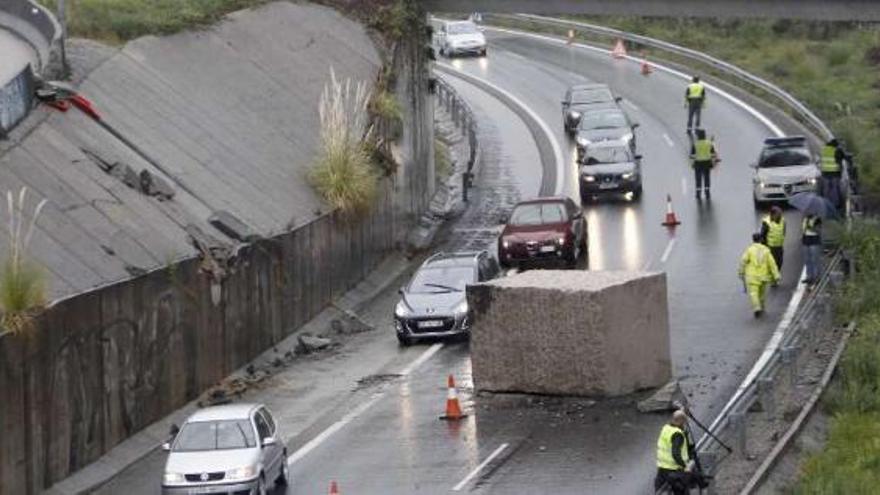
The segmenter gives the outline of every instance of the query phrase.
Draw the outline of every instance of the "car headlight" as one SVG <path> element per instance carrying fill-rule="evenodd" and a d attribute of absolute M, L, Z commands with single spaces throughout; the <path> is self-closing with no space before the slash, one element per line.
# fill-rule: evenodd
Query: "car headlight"
<path fill-rule="evenodd" d="M 766 184 L 762 181 L 758 181 L 758 187 L 762 189 L 766 187 Z"/>
<path fill-rule="evenodd" d="M 395 308 L 395 316 L 399 318 L 403 318 L 410 314 L 410 311 L 406 304 L 402 301 L 399 301 Z"/>
<path fill-rule="evenodd" d="M 569 117 L 573 119 L 580 119 L 582 115 L 580 112 L 574 111 L 570 111 L 569 113 Z"/>
<path fill-rule="evenodd" d="M 455 307 L 453 311 L 454 315 L 460 317 L 465 315 L 468 313 L 469 307 L 467 301 L 463 301 Z"/>
<path fill-rule="evenodd" d="M 628 172 L 621 175 L 622 179 L 627 180 L 633 179 L 635 176 L 636 175 L 635 172 Z"/>
<path fill-rule="evenodd" d="M 581 137 L 577 137 L 576 140 L 577 145 L 581 147 L 587 147 L 591 142 L 589 139 Z"/>
<path fill-rule="evenodd" d="M 510 246 L 510 241 L 506 239 L 503 239 L 501 244 L 503 249 L 508 249 Z"/>
<path fill-rule="evenodd" d="M 583 180 L 586 182 L 595 182 L 596 179 L 595 176 L 591 175 L 585 175 L 587 174 L 583 175 Z"/>
<path fill-rule="evenodd" d="M 565 236 L 561 236 L 557 239 L 557 243 L 561 246 L 562 246 L 565 244 L 566 240 Z"/>
<path fill-rule="evenodd" d="M 227 471 L 225 475 L 225 480 L 232 481 L 238 481 L 247 480 L 256 477 L 257 471 L 254 466 L 249 466 L 247 467 L 239 468 Z"/>
<path fill-rule="evenodd" d="M 183 483 L 185 479 L 184 475 L 180 473 L 169 472 L 165 472 L 163 477 L 164 483 L 168 484 L 172 484 Z"/>
<path fill-rule="evenodd" d="M 808 181 L 807 181 L 809 185 L 816 185 L 817 183 L 817 178 L 815 177 L 811 177 L 813 178 L 809 178 Z"/>
<path fill-rule="evenodd" d="M 629 133 L 621 137 L 621 140 L 625 142 L 630 142 L 634 137 L 633 133 Z"/>

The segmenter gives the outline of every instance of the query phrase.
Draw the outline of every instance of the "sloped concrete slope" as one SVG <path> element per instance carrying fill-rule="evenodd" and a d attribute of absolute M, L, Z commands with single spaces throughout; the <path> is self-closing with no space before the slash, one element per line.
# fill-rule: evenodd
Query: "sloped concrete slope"
<path fill-rule="evenodd" d="M 305 177 L 319 144 L 318 101 L 332 66 L 339 77 L 373 82 L 381 64 L 379 55 L 362 26 L 325 7 L 281 2 L 234 14 L 211 29 L 161 38 L 147 37 L 132 42 L 93 71 L 81 84 L 80 92 L 92 100 L 109 130 L 76 111 L 51 114 L 40 126 L 12 136 L 9 142 L 0 144 L 0 183 L 4 190 L 26 186 L 51 202 L 40 219 L 31 250 L 51 273 L 52 297 L 68 296 L 134 276 L 197 253 L 185 228 L 192 225 L 224 245 L 236 243 L 207 221 L 217 211 L 227 211 L 252 232 L 267 238 L 305 223 L 327 208 L 308 185 Z M 142 171 L 174 192 L 171 200 L 145 193 L 138 189 Z M 6 232 L 0 232 L 0 255 L 6 248 Z M 36 113 L 56 111 L 43 108 Z"/>

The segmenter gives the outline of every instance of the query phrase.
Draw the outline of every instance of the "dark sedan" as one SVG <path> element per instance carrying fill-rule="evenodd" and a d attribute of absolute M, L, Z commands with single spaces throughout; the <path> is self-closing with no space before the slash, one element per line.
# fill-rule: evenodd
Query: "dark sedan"
<path fill-rule="evenodd" d="M 557 261 L 563 261 L 570 266 L 574 266 L 580 258 L 587 254 L 587 226 L 581 207 L 568 197 L 545 197 L 522 202 L 516 205 L 499 238 L 498 243 L 499 260 L 503 266 L 519 266 L 527 263 Z"/>
<path fill-rule="evenodd" d="M 401 298 L 396 307 L 394 314 L 396 334 L 400 343 L 405 346 L 412 344 L 414 340 L 424 338 L 449 337 L 459 335 L 467 336 L 470 330 L 469 307 L 466 299 L 465 288 L 469 284 L 490 280 L 497 277 L 501 271 L 496 260 L 486 251 L 474 252 L 438 253 L 426 260 L 416 272 L 409 283 L 400 290 Z"/>
<path fill-rule="evenodd" d="M 579 161 L 583 159 L 586 148 L 593 144 L 605 141 L 621 141 L 629 146 L 635 152 L 635 130 L 640 124 L 632 123 L 624 111 L 620 109 L 605 109 L 590 112 L 581 118 L 576 135 L 576 142 Z"/>
<path fill-rule="evenodd" d="M 618 108 L 617 104 L 622 98 L 614 96 L 610 88 L 604 84 L 584 84 L 573 86 L 568 89 L 562 102 L 563 123 L 567 133 L 573 134 L 576 130 L 583 115 L 590 111 L 602 109 Z"/>
<path fill-rule="evenodd" d="M 640 199 L 642 192 L 641 155 L 633 154 L 631 147 L 625 143 L 617 141 L 605 141 L 592 145 L 587 148 L 579 169 L 580 196 L 583 202 L 588 202 L 597 197 L 612 194 L 629 194 L 634 201 Z"/>

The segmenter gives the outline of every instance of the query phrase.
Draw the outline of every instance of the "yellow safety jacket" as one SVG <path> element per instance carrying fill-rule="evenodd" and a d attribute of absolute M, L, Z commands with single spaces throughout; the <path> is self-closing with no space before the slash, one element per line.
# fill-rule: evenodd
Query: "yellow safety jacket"
<path fill-rule="evenodd" d="M 767 247 L 783 247 L 784 243 L 786 228 L 785 223 L 785 219 L 781 217 L 779 222 L 774 222 L 769 215 L 764 217 L 763 221 L 768 227 L 766 238 Z"/>
<path fill-rule="evenodd" d="M 821 235 L 815 225 L 818 223 L 818 218 L 812 217 L 814 218 L 808 218 L 803 219 L 802 225 L 802 229 L 803 235 L 808 236 L 816 236 Z"/>
<path fill-rule="evenodd" d="M 761 243 L 754 243 L 746 249 L 742 256 L 739 271 L 739 275 L 745 278 L 746 283 L 755 283 L 774 282 L 780 280 L 780 275 L 775 261 L 768 247 Z"/>
<path fill-rule="evenodd" d="M 714 156 L 712 149 L 714 144 L 708 139 L 694 141 L 694 151 L 693 162 L 713 162 Z"/>
<path fill-rule="evenodd" d="M 673 470 L 683 470 L 683 467 L 676 463 L 672 451 L 672 438 L 674 434 L 681 433 L 684 437 L 684 431 L 680 428 L 666 423 L 661 430 L 657 443 L 657 467 L 662 469 Z M 687 441 L 685 437 L 681 447 L 680 457 L 686 465 L 689 460 L 688 454 Z"/>
<path fill-rule="evenodd" d="M 825 145 L 821 151 L 821 160 L 820 169 L 822 173 L 840 173 L 841 168 L 836 159 L 836 147 L 828 145 Z"/>
<path fill-rule="evenodd" d="M 703 99 L 705 92 L 705 86 L 701 83 L 692 83 L 688 85 L 687 98 L 688 100 L 699 99 Z"/>

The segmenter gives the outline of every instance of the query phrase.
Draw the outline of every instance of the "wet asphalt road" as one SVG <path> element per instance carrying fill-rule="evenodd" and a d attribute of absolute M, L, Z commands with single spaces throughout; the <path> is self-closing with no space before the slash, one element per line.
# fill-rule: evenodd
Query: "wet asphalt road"
<path fill-rule="evenodd" d="M 625 99 L 624 107 L 641 126 L 637 131 L 638 145 L 643 156 L 644 195 L 640 202 L 608 201 L 586 206 L 590 232 L 589 269 L 662 269 L 668 276 L 673 368 L 698 415 L 708 421 L 716 415 L 762 349 L 796 286 L 801 263 L 797 247 L 798 221 L 791 212 L 783 285 L 771 294 L 768 317 L 755 321 L 736 275 L 737 262 L 759 220 L 750 200 L 750 168 L 768 129 L 747 112 L 711 93 L 703 123 L 716 138 L 723 162 L 713 174 L 713 201 L 695 202 L 684 133 L 683 80 L 658 72 L 646 78 L 638 73 L 638 65 L 591 52 L 510 34 L 490 33 L 490 53 L 487 59 L 456 59 L 450 64 L 507 90 L 544 119 L 565 154 L 563 193 L 578 198 L 573 144 L 562 130 L 560 100 L 569 84 L 591 81 L 606 82 Z M 490 493 L 495 494 L 651 494 L 656 434 L 665 416 L 637 414 L 632 397 L 603 401 L 517 396 L 473 396 L 467 344 L 453 342 L 418 346 L 431 356 L 409 374 L 392 366 L 378 386 L 354 392 L 287 443 L 291 454 L 313 442 L 291 465 L 294 484 L 273 494 L 326 494 L 330 480 L 338 481 L 342 494 Z M 441 235 L 441 250 L 493 248 L 500 216 L 517 201 L 537 194 L 543 171 L 533 142 L 524 124 L 495 99 L 456 77 L 447 78 L 475 109 L 484 156 L 469 210 Z M 456 425 L 438 420 L 445 405 L 445 379 L 450 372 L 456 376 L 468 418 Z M 156 493 L 162 453 L 153 466 L 134 469 L 129 480 L 118 479 L 111 490 L 128 485 L 130 493 Z M 682 225 L 672 233 L 659 225 L 665 212 L 665 194 L 671 194 Z M 392 328 L 377 336 L 398 354 Z"/>
<path fill-rule="evenodd" d="M 515 95 L 548 123 L 566 156 L 563 194 L 578 197 L 573 146 L 562 130 L 560 99 L 569 84 L 591 81 L 608 83 L 625 100 L 624 107 L 641 126 L 637 131 L 638 146 L 645 157 L 643 165 L 645 192 L 641 202 L 611 201 L 588 206 L 591 269 L 661 269 L 668 274 L 674 372 L 691 399 L 695 412 L 707 420 L 715 416 L 756 358 L 779 319 L 797 283 L 801 262 L 797 247 L 798 225 L 796 214 L 788 212 L 789 230 L 783 285 L 771 294 L 767 318 L 754 320 L 736 273 L 738 259 L 760 219 L 751 202 L 750 164 L 770 130 L 739 107 L 711 93 L 703 124 L 714 134 L 723 162 L 713 174 L 713 200 L 698 202 L 693 197 L 693 177 L 686 158 L 688 142 L 684 131 L 683 80 L 663 73 L 641 77 L 637 65 L 590 52 L 515 35 L 492 33 L 488 59 L 456 59 L 452 66 L 490 81 Z M 656 432 L 665 417 L 635 414 L 630 398 L 593 404 L 584 401 L 519 397 L 471 397 L 469 355 L 465 344 L 447 345 L 408 378 L 390 384 L 381 398 L 291 467 L 297 481 L 287 494 L 315 494 L 326 490 L 330 479 L 339 481 L 343 493 L 399 494 L 464 492 L 509 494 L 570 493 L 650 493 Z M 504 193 L 471 213 L 475 224 L 489 222 L 506 205 L 535 193 L 537 185 L 509 179 Z M 452 372 L 460 380 L 470 417 L 456 426 L 438 420 L 445 398 L 444 380 Z M 476 109 L 480 123 L 510 118 L 487 96 L 452 79 Z M 492 229 L 454 230 L 447 243 L 471 247 L 485 241 L 491 249 Z M 682 225 L 672 232 L 661 226 L 666 194 L 671 194 Z M 514 155 L 523 144 L 501 133 L 494 145 L 496 158 Z M 505 172 L 503 162 L 490 171 L 495 177 L 520 178 L 526 176 L 520 159 Z M 309 438 L 297 438 L 289 445 L 293 451 Z M 491 457 L 472 478 L 467 476 Z"/>

